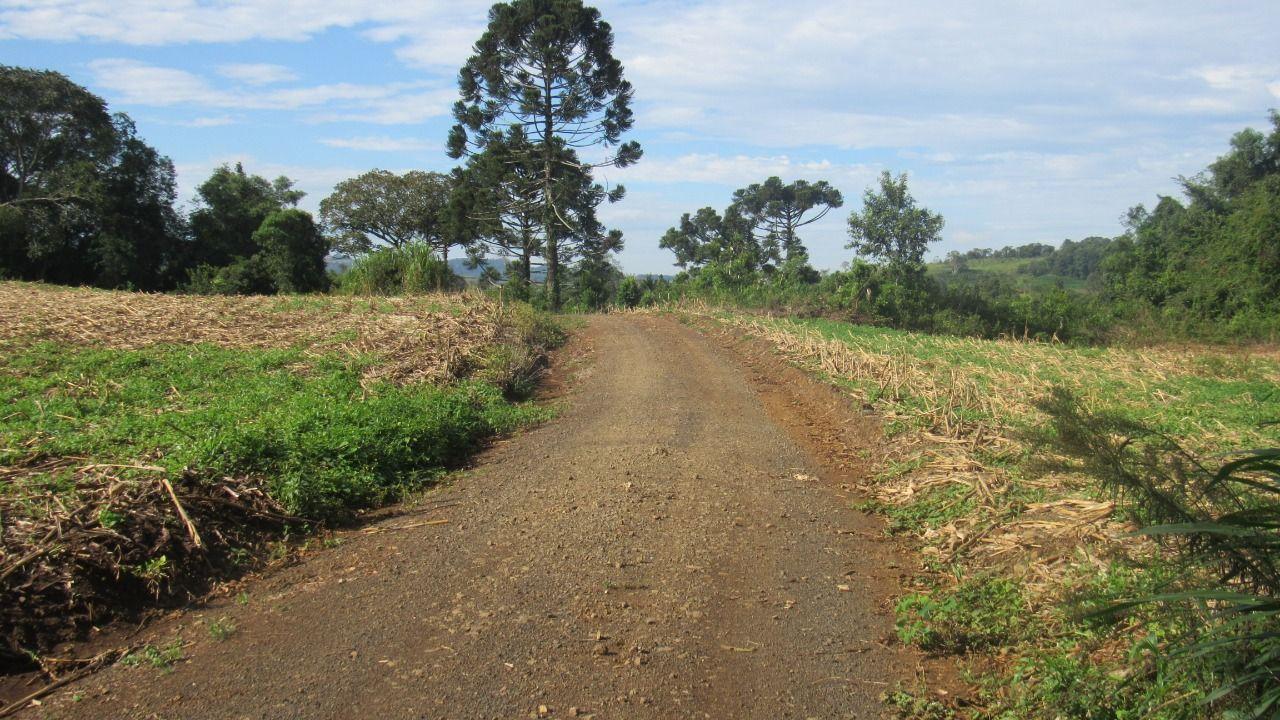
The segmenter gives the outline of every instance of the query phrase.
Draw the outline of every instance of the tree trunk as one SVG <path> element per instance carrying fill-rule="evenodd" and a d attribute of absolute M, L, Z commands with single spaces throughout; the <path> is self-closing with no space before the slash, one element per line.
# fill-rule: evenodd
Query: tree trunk
<path fill-rule="evenodd" d="M 546 281 L 549 292 L 549 301 L 551 312 L 560 311 L 560 289 L 558 245 L 555 229 L 555 212 L 553 204 L 554 130 L 554 99 L 551 87 L 551 77 L 544 77 L 544 110 L 543 114 L 544 172 L 544 221 L 547 265 L 547 274 Z"/>

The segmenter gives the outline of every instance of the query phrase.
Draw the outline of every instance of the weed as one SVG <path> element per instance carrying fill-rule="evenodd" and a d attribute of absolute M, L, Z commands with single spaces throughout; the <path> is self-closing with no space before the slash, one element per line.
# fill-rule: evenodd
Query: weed
<path fill-rule="evenodd" d="M 954 588 L 929 594 L 915 593 L 902 598 L 896 606 L 898 636 L 903 642 L 916 645 L 928 651 L 957 653 L 1006 645 L 1021 638 L 1029 632 L 1025 601 L 1018 583 L 1006 578 L 990 576 L 962 582 Z"/>
<path fill-rule="evenodd" d="M 125 655 L 120 662 L 127 667 L 136 667 L 145 663 L 165 673 L 172 671 L 174 664 L 184 659 L 183 644 L 180 639 L 175 639 L 163 647 L 147 644 L 138 651 Z"/>
<path fill-rule="evenodd" d="M 237 625 L 229 618 L 223 617 L 215 620 L 208 624 L 208 630 L 210 637 L 217 641 L 224 641 L 237 631 Z"/>
<path fill-rule="evenodd" d="M 894 716 L 900 720 L 951 720 L 955 717 L 955 713 L 938 700 L 929 698 L 921 692 L 911 692 L 900 688 L 885 694 L 883 700 L 894 712 Z"/>

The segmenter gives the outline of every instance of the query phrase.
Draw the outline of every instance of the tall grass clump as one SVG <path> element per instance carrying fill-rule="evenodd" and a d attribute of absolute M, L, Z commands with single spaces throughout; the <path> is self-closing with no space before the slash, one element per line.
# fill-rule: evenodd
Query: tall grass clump
<path fill-rule="evenodd" d="M 344 293 L 358 295 L 395 295 L 418 294 L 461 289 L 465 283 L 452 272 L 447 263 L 424 245 L 407 245 L 399 248 L 390 247 L 378 249 L 358 258 L 352 267 L 338 279 L 338 290 Z"/>

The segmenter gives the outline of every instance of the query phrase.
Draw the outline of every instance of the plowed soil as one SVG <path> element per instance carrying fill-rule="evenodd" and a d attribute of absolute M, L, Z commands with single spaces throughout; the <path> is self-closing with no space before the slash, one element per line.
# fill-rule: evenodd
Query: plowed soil
<path fill-rule="evenodd" d="M 148 629 L 157 647 L 181 638 L 183 659 L 167 670 L 118 664 L 55 693 L 19 716 L 34 718 L 598 718 L 875 718 L 884 715 L 880 695 L 915 673 L 916 658 L 893 644 L 891 603 L 900 575 L 898 551 L 882 538 L 876 521 L 850 508 L 880 435 L 877 423 L 833 393 L 740 340 L 708 337 L 664 317 L 598 316 L 571 341 L 578 368 L 563 383 L 559 418 L 487 450 L 473 468 L 431 495 L 420 509 L 342 534 L 342 544 L 249 584 L 242 601 L 220 600 Z M 216 618 L 235 632 L 216 640 L 207 627 Z"/>

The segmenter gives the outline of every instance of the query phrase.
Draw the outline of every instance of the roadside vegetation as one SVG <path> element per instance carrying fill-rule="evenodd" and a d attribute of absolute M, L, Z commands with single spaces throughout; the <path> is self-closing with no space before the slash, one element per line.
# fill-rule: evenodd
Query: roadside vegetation
<path fill-rule="evenodd" d="M 0 510 L 5 520 L 0 584 L 5 664 L 21 666 L 36 662 L 57 643 L 118 615 L 136 616 L 150 606 L 180 603 L 208 588 L 210 582 L 256 565 L 279 540 L 354 519 L 361 511 L 401 499 L 463 462 L 485 439 L 545 416 L 546 410 L 523 402 L 560 332 L 527 306 L 498 303 L 479 294 L 425 295 L 412 298 L 357 298 L 326 296 L 203 298 L 96 291 L 0 282 L 0 314 L 12 320 L 0 327 L 0 404 Z"/>
<path fill-rule="evenodd" d="M 815 194 L 806 180 L 783 185 L 777 178 L 738 190 L 723 213 L 710 206 L 684 215 L 660 240 L 684 272 L 651 288 L 640 304 L 689 299 L 789 316 L 838 318 L 853 322 L 934 333 L 987 338 L 1011 337 L 1082 344 L 1146 344 L 1186 340 L 1238 343 L 1280 341 L 1280 123 L 1280 113 L 1271 112 L 1268 132 L 1247 128 L 1233 135 L 1226 153 L 1194 177 L 1180 178 L 1185 198 L 1161 197 L 1152 209 L 1137 204 L 1125 216 L 1125 233 L 1113 238 L 1091 237 L 1054 246 L 1041 243 L 949 253 L 943 261 L 926 263 L 929 247 L 942 239 L 944 218 L 919 205 L 910 192 L 907 177 L 886 172 L 847 218 L 850 261 L 839 271 L 820 272 L 810 267 L 799 233 L 805 216 L 823 214 L 842 205 L 840 194 Z"/>
<path fill-rule="evenodd" d="M 1273 567 L 1276 450 L 1237 457 L 1239 448 L 1280 447 L 1280 377 L 1280 353 L 1239 351 L 1205 346 L 1166 348 L 1079 348 L 1014 340 L 995 341 L 939 336 L 818 319 L 779 319 L 702 306 L 684 306 L 682 315 L 771 341 L 789 360 L 830 380 L 884 416 L 887 439 L 879 475 L 866 479 L 866 509 L 886 515 L 888 532 L 916 540 L 923 560 L 918 579 L 897 605 L 899 638 L 930 653 L 966 657 L 967 672 L 980 689 L 973 706 L 947 706 L 927 688 L 905 688 L 893 697 L 909 717 L 1057 718 L 1162 718 L 1249 717 L 1261 698 L 1275 702 L 1273 586 L 1267 569 Z"/>

